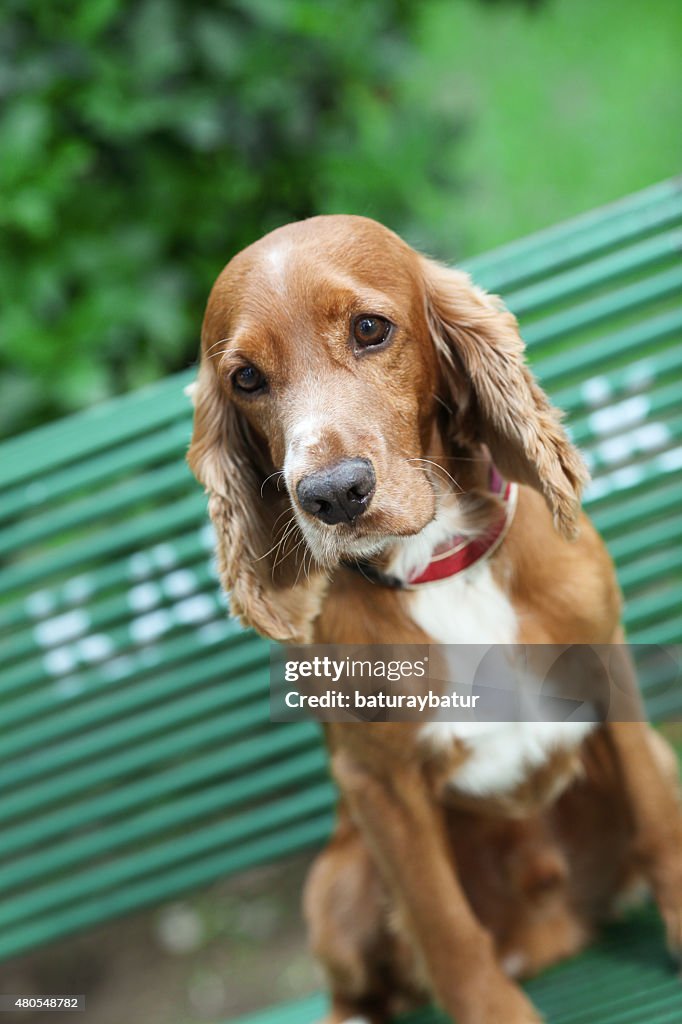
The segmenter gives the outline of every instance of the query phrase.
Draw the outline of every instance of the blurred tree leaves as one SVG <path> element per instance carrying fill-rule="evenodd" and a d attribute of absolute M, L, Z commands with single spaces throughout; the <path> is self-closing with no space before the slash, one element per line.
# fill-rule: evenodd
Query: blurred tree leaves
<path fill-rule="evenodd" d="M 202 309 L 213 277 L 233 253 L 278 224 L 319 212 L 353 211 L 376 217 L 438 251 L 437 199 L 453 188 L 459 127 L 435 97 L 431 108 L 409 86 L 414 77 L 428 75 L 427 62 L 410 44 L 419 5 L 402 0 L 365 3 L 343 0 L 129 0 L 5 0 L 0 23 L 0 434 L 21 429 L 182 367 L 195 358 Z"/>

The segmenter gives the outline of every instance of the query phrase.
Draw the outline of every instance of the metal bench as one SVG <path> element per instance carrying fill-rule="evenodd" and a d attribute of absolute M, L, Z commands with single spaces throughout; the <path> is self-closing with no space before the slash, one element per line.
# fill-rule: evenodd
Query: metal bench
<path fill-rule="evenodd" d="M 323 841 L 331 828 L 334 796 L 317 730 L 313 723 L 271 724 L 268 720 L 268 651 L 266 643 L 227 619 L 214 572 L 204 498 L 183 462 L 192 416 L 183 388 L 194 374 L 188 372 L 11 441 L 0 447 L 0 819 L 0 957 L 5 959 L 69 933 Z M 587 453 L 594 478 L 585 502 L 610 546 L 627 600 L 626 622 L 631 639 L 645 643 L 678 643 L 682 634 L 682 387 L 682 262 L 682 183 L 672 180 L 466 263 L 478 283 L 501 294 L 520 318 L 534 368 L 556 403 L 566 409 L 573 435 Z M 583 995 L 615 999 L 608 1020 L 641 1021 L 631 1007 L 646 992 L 648 1024 L 682 1018 L 682 987 L 673 987 L 656 924 L 648 917 L 612 934 L 606 945 L 532 983 L 540 1005 L 558 1008 L 554 1021 L 591 1021 Z M 648 712 L 659 721 L 682 711 L 682 687 L 645 679 Z M 318 1005 L 312 1000 L 253 1018 L 261 1022 L 313 1020 Z M 622 960 L 609 954 L 614 941 L 626 949 Z M 559 1009 L 569 984 L 571 1014 Z"/>

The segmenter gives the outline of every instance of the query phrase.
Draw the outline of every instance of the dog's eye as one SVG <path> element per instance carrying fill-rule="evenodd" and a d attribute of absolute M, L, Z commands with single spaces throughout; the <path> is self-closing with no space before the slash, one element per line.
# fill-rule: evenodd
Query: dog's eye
<path fill-rule="evenodd" d="M 364 314 L 355 318 L 353 325 L 353 337 L 355 342 L 359 347 L 364 348 L 380 345 L 388 339 L 393 325 L 384 317 Z"/>
<path fill-rule="evenodd" d="M 237 390 L 249 393 L 254 393 L 264 389 L 266 384 L 266 380 L 260 371 L 253 366 L 247 365 L 236 371 L 232 376 L 233 385 Z"/>

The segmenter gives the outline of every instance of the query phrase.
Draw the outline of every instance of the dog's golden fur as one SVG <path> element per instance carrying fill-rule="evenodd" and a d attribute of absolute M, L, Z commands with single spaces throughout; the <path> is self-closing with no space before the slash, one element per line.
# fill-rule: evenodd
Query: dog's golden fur
<path fill-rule="evenodd" d="M 515 318 L 465 276 L 422 257 L 384 227 L 360 217 L 319 217 L 277 230 L 233 258 L 214 285 L 205 317 L 190 466 L 209 494 L 209 511 L 216 528 L 220 574 L 235 615 L 273 640 L 352 643 L 432 641 L 411 615 L 408 594 L 376 586 L 339 564 L 344 555 L 374 557 L 379 565 L 432 521 L 444 496 L 456 503 L 461 532 L 476 535 L 499 510 L 487 487 L 488 452 L 507 479 L 520 483 L 517 513 L 507 538 L 489 561 L 494 580 L 515 610 L 519 643 L 610 643 L 619 641 L 620 598 L 609 556 L 578 503 L 585 470 L 546 397 L 525 364 Z M 527 1024 L 540 1018 L 508 974 L 527 974 L 583 947 L 620 893 L 641 876 L 650 884 L 664 917 L 671 951 L 682 951 L 682 823 L 674 759 L 662 740 L 641 723 L 603 726 L 577 749 L 561 749 L 511 790 L 474 799 L 449 786 L 469 752 L 457 739 L 436 752 L 420 742 L 419 724 L 335 724 L 326 727 L 332 765 L 342 796 L 336 834 L 313 868 L 305 899 L 313 946 L 326 967 L 332 995 L 331 1023 L 360 1015 L 377 1023 L 429 992 L 462 1024 Z M 331 526 L 314 521 L 295 502 L 300 477 L 349 456 L 371 460 L 377 484 L 369 509 L 356 522 Z M 381 315 L 394 325 L 391 343 L 375 352 L 354 352 L 349 324 L 360 312 Z M 249 397 L 235 389 L 233 375 L 243 365 L 255 366 L 268 382 L 267 392 Z"/>

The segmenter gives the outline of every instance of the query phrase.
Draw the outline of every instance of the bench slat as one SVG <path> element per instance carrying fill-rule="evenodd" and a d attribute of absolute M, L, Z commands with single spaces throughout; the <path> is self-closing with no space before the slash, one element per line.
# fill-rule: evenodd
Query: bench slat
<path fill-rule="evenodd" d="M 51 914 L 42 914 L 36 918 L 0 934 L 0 958 L 4 958 L 33 948 L 50 940 L 118 915 L 169 899 L 179 894 L 206 884 L 218 878 L 271 861 L 276 856 L 282 856 L 322 842 L 331 830 L 333 815 L 327 810 L 309 820 L 299 823 L 294 819 L 282 823 L 282 829 L 274 842 L 271 836 L 259 837 L 246 843 L 231 855 L 222 852 L 199 857 L 185 865 L 166 872 L 157 872 L 148 878 L 129 882 L 124 886 L 103 891 L 92 901 L 75 905 Z"/>
<path fill-rule="evenodd" d="M 82 902 L 89 897 L 140 877 L 152 874 L 161 868 L 174 865 L 211 851 L 217 847 L 224 851 L 226 860 L 230 858 L 230 847 L 241 841 L 323 811 L 328 808 L 335 795 L 331 782 L 310 786 L 270 803 L 250 809 L 237 818 L 217 822 L 190 832 L 176 834 L 169 849 L 167 842 L 136 849 L 129 857 L 111 860 L 80 871 L 74 876 L 67 876 L 32 889 L 14 898 L 5 899 L 0 907 L 0 926 L 4 930 L 17 922 L 73 902 Z"/>
<path fill-rule="evenodd" d="M 605 251 L 630 242 L 656 230 L 663 230 L 679 222 L 682 215 L 682 188 L 679 181 L 671 186 L 668 195 L 649 205 L 628 205 L 625 201 L 622 207 L 593 220 L 579 218 L 503 248 L 491 254 L 485 254 L 464 262 L 465 268 L 475 275 L 484 288 L 494 291 L 505 291 L 545 274 L 554 273 L 574 263 L 594 258 Z"/>
<path fill-rule="evenodd" d="M 268 673 L 264 667 L 244 674 L 240 682 L 245 685 L 220 685 L 202 687 L 200 691 L 180 696 L 164 705 L 136 714 L 134 718 L 112 723 L 66 744 L 48 748 L 12 761 L 11 772 L 2 771 L 1 780 L 9 775 L 14 785 L 50 772 L 62 771 L 66 766 L 88 760 L 88 774 L 85 778 L 81 768 L 70 775 L 77 787 L 88 785 L 92 778 L 103 770 L 101 755 L 110 750 L 123 749 L 123 756 L 128 753 L 132 765 L 138 753 L 147 760 L 154 745 L 152 739 L 154 735 L 167 729 L 207 716 L 206 729 L 218 712 L 230 711 L 223 718 L 224 737 L 233 737 L 239 732 L 263 721 L 262 702 L 250 703 L 245 707 L 238 706 L 248 683 L 252 688 L 249 694 L 263 696 L 267 693 Z M 66 787 L 66 773 L 45 778 L 45 788 L 54 787 L 54 797 L 59 798 Z M 151 740 L 132 748 L 133 740 Z M 11 807 L 11 795 L 7 800 Z"/>
<path fill-rule="evenodd" d="M 188 443 L 187 417 L 183 417 L 159 430 L 94 456 L 86 458 L 67 468 L 60 467 L 55 472 L 42 474 L 39 484 L 24 482 L 2 493 L 0 508 L 0 522 L 42 507 L 101 483 L 108 484 L 122 474 L 162 460 L 181 460 Z"/>
<path fill-rule="evenodd" d="M 185 752 L 181 761 L 155 771 L 135 781 L 128 781 L 110 788 L 98 790 L 96 797 L 87 796 L 45 813 L 39 819 L 22 816 L 18 823 L 11 823 L 3 832 L 3 856 L 12 857 L 19 851 L 40 845 L 78 829 L 95 826 L 125 812 L 136 812 L 142 807 L 208 783 L 212 780 L 228 777 L 234 772 L 255 768 L 265 760 L 291 758 L 312 748 L 321 751 L 318 732 L 310 721 L 290 724 L 276 730 L 265 747 L 258 733 L 232 743 L 228 753 L 223 745 L 196 752 Z"/>
<path fill-rule="evenodd" d="M 72 541 L 31 561 L 18 563 L 7 568 L 0 578 L 0 596 L 33 584 L 42 583 L 54 576 L 77 569 L 81 565 L 96 561 L 104 561 L 117 556 L 122 552 L 134 550 L 161 543 L 167 535 L 183 527 L 195 528 L 204 520 L 206 511 L 206 500 L 197 488 L 194 492 L 164 508 L 136 518 L 133 522 L 112 526 L 102 535 L 81 537 L 78 541 Z"/>
<path fill-rule="evenodd" d="M 320 747 L 295 753 L 284 760 L 255 769 L 249 776 L 209 786 L 160 805 L 146 808 L 143 812 L 95 830 L 14 860 L 3 867 L 3 887 L 24 887 L 32 881 L 41 882 L 46 875 L 61 872 L 103 854 L 116 854 L 121 847 L 136 847 L 143 839 L 163 837 L 165 842 L 190 823 L 218 813 L 227 818 L 234 808 L 258 798 L 264 792 L 281 793 L 326 774 L 326 759 Z M 240 830 L 254 832 L 253 821 L 246 816 L 235 819 L 229 835 L 231 843 L 238 839 Z M 21 919 L 26 906 L 19 902 Z"/>
<path fill-rule="evenodd" d="M 197 685 L 215 682 L 225 685 L 231 680 L 230 697 L 237 702 L 241 697 L 248 698 L 252 677 L 243 674 L 255 671 L 262 672 L 268 665 L 267 646 L 248 636 L 244 642 L 233 648 L 229 666 L 225 666 L 224 653 L 206 655 L 190 674 L 186 663 L 180 667 L 165 672 L 155 671 L 149 679 L 140 680 L 138 685 L 125 687 L 100 685 L 99 691 L 86 690 L 86 701 L 71 701 L 66 707 L 57 705 L 56 713 L 48 716 L 42 721 L 36 721 L 39 710 L 31 692 L 28 698 L 3 708 L 3 720 L 13 725 L 12 734 L 3 745 L 3 758 L 13 755 L 24 747 L 41 750 L 41 759 L 46 745 L 65 736 L 135 713 L 136 719 L 145 707 L 154 708 L 178 695 L 195 689 Z M 15 727 L 22 722 L 29 722 L 22 731 Z M 41 694 L 44 703 L 46 694 Z"/>
<path fill-rule="evenodd" d="M 26 435 L 6 442 L 2 448 L 2 484 L 6 487 L 53 470 L 59 465 L 74 464 L 85 456 L 117 446 L 124 440 L 139 437 L 147 431 L 156 430 L 177 418 L 178 411 L 187 401 L 181 390 L 195 378 L 195 371 L 185 371 L 179 374 L 65 419 L 33 431 Z"/>
<path fill-rule="evenodd" d="M 643 350 L 651 350 L 654 343 L 677 341 L 682 333 L 682 309 L 673 309 L 600 337 L 589 345 L 578 346 L 532 360 L 534 370 L 542 382 L 548 387 L 551 381 L 553 391 L 560 380 L 570 377 L 584 381 L 586 374 L 598 372 L 632 356 L 639 356 Z"/>

